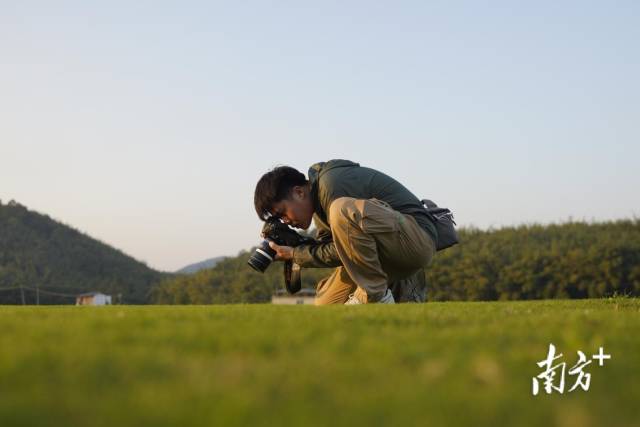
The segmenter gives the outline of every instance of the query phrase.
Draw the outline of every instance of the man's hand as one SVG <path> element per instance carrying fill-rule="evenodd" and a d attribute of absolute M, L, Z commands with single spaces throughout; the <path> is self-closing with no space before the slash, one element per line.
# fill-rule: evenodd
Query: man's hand
<path fill-rule="evenodd" d="M 280 246 L 269 240 L 269 245 L 272 249 L 276 251 L 276 255 L 275 260 L 280 260 L 285 261 L 293 259 L 293 254 L 294 248 L 287 246 Z"/>

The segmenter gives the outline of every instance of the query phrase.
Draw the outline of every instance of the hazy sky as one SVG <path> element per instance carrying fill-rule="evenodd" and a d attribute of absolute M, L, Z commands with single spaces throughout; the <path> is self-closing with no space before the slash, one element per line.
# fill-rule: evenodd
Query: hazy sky
<path fill-rule="evenodd" d="M 587 1 L 486 2 L 424 1 L 362 2 L 118 1 L 37 2 L 0 0 L 0 200 L 14 199 L 120 249 L 155 268 L 172 271 L 187 264 L 218 255 L 232 255 L 259 242 L 260 223 L 253 209 L 253 189 L 260 176 L 275 165 L 288 164 L 305 172 L 314 162 L 343 157 L 381 170 L 400 180 L 411 190 L 453 210 L 460 225 L 483 227 L 565 221 L 569 219 L 606 220 L 640 215 L 640 1 L 591 2 Z"/>

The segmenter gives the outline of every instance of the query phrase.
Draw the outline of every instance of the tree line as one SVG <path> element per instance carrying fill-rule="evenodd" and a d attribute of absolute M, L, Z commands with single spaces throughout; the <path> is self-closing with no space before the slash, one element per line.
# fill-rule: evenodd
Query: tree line
<path fill-rule="evenodd" d="M 459 230 L 461 244 L 437 253 L 431 265 L 425 269 L 428 284 L 427 301 L 464 300 L 505 300 L 571 298 L 595 298 L 619 294 L 640 296 L 640 220 L 636 218 L 598 223 L 574 222 L 545 225 L 537 224 L 486 230 L 463 228 Z M 273 265 L 263 274 L 254 271 L 246 264 L 253 249 L 221 262 L 214 268 L 189 275 L 172 277 L 154 287 L 151 296 L 153 303 L 169 304 L 256 303 L 269 301 L 273 293 L 283 288 L 282 267 L 280 263 Z M 320 279 L 330 274 L 331 269 L 302 269 L 303 287 L 313 288 Z"/>

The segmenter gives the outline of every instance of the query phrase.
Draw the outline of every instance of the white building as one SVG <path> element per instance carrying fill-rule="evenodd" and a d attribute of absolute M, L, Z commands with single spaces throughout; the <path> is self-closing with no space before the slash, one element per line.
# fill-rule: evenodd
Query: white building
<path fill-rule="evenodd" d="M 315 294 L 315 290 L 305 288 L 292 295 L 283 290 L 280 290 L 274 294 L 272 296 L 271 300 L 272 304 L 314 304 Z"/>
<path fill-rule="evenodd" d="M 98 292 L 91 292 L 87 293 L 81 294 L 76 297 L 76 305 L 111 305 L 111 296 Z"/>

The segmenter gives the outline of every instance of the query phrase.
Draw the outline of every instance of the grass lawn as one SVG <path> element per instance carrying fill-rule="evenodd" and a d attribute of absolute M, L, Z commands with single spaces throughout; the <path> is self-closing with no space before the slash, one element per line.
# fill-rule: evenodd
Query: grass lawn
<path fill-rule="evenodd" d="M 640 299 L 616 298 L 596 300 L 495 302 L 453 302 L 387 306 L 339 306 L 329 307 L 250 305 L 204 306 L 121 306 L 99 307 L 52 306 L 0 306 L 0 427 L 18 426 L 309 425 L 431 425 L 640 426 Z M 553 364 L 566 362 L 565 393 L 546 394 L 542 383 L 539 395 L 532 395 L 532 378 L 544 371 L 536 363 L 546 358 L 550 342 L 564 355 Z M 567 372 L 578 360 L 578 349 L 590 360 L 601 346 L 612 358 L 599 367 L 597 359 L 583 369 L 592 376 L 589 389 L 569 391 L 578 377 Z"/>

